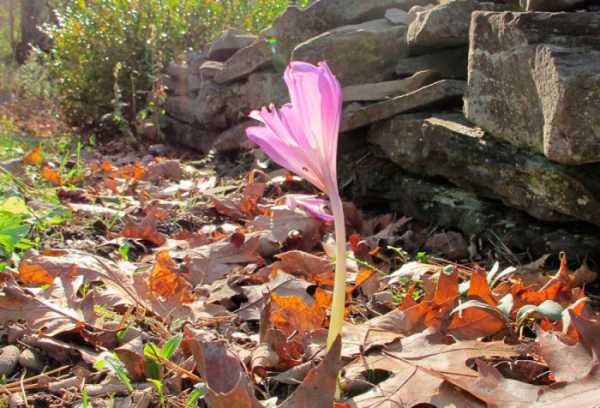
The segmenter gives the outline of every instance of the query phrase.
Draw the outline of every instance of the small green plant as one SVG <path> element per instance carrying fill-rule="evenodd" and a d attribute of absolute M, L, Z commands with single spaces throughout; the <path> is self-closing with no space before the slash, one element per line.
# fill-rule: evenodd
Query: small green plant
<path fill-rule="evenodd" d="M 144 354 L 146 375 L 151 379 L 162 379 L 162 368 L 161 359 L 168 360 L 170 359 L 175 351 L 181 343 L 182 339 L 182 335 L 177 335 L 167 341 L 162 348 L 151 342 L 144 345 Z"/>
<path fill-rule="evenodd" d="M 197 406 L 198 401 L 199 401 L 204 398 L 204 397 L 207 393 L 207 389 L 205 384 L 203 383 L 198 383 L 194 385 L 194 389 L 192 391 L 189 395 L 186 401 L 186 407 L 191 408 Z"/>
<path fill-rule="evenodd" d="M 25 250 L 32 247 L 33 243 L 26 238 L 30 230 L 30 226 L 26 224 L 25 220 L 31 215 L 30 209 L 21 197 L 12 196 L 0 201 L 0 257 L 6 258 L 10 258 L 15 250 Z"/>
<path fill-rule="evenodd" d="M 164 385 L 162 381 L 161 380 L 149 378 L 148 381 L 154 386 L 157 391 L 159 398 L 161 408 L 166 408 L 166 401 L 164 393 Z"/>
<path fill-rule="evenodd" d="M 101 355 L 101 357 L 95 364 L 95 368 L 99 370 L 107 369 L 117 377 L 127 388 L 130 393 L 133 392 L 133 388 L 131 380 L 127 372 L 125 367 L 118 357 L 115 353 L 106 352 Z"/>

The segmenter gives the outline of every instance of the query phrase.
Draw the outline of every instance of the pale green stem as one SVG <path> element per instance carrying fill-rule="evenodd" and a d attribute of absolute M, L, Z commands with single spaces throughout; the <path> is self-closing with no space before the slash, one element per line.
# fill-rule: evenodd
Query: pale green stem
<path fill-rule="evenodd" d="M 336 249 L 336 262 L 334 286 L 330 323 L 327 341 L 327 349 L 329 350 L 342 330 L 345 307 L 346 254 L 346 240 L 345 221 L 342 202 L 337 192 L 329 197 L 332 213 L 334 218 Z"/>

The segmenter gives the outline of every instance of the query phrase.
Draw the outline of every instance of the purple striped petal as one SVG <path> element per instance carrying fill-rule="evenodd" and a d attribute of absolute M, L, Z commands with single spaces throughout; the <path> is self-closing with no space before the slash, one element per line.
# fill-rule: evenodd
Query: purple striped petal
<path fill-rule="evenodd" d="M 321 199 L 316 196 L 312 195 L 290 194 L 286 196 L 286 206 L 293 210 L 299 207 L 314 217 L 324 221 L 331 222 L 335 219 L 326 209 L 329 203 L 328 201 Z"/>

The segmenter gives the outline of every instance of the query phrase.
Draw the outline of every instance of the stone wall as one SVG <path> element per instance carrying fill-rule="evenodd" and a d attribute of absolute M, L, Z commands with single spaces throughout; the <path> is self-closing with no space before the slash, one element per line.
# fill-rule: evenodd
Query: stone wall
<path fill-rule="evenodd" d="M 230 29 L 206 49 L 190 56 L 185 64 L 172 64 L 166 73 L 169 92 L 167 104 L 169 140 L 204 152 L 252 148 L 244 135 L 249 111 L 270 103 L 279 105 L 289 100 L 281 74 L 290 58 L 312 62 L 327 60 L 343 86 L 345 103 L 342 128 L 344 186 L 355 201 L 386 206 L 410 216 L 476 234 L 494 229 L 502 239 L 525 246 L 524 236 L 541 252 L 566 248 L 579 254 L 600 253 L 600 146 L 600 9 L 590 0 L 528 0 L 514 1 L 444 0 L 388 0 L 318 0 L 305 10 L 290 6 L 261 37 Z M 370 171 L 365 178 L 363 162 L 388 175 L 380 177 Z M 527 220 L 529 231 L 518 230 L 516 220 Z M 566 234 L 576 241 L 565 244 Z"/>

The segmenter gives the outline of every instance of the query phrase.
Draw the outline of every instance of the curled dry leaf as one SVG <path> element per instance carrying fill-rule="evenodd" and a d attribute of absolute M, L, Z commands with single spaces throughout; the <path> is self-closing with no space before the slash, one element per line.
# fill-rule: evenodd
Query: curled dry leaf
<path fill-rule="evenodd" d="M 473 272 L 470 281 L 470 285 L 467 295 L 468 299 L 480 302 L 484 305 L 490 306 L 487 308 L 475 306 L 469 307 L 454 314 L 452 319 L 447 329 L 451 334 L 460 339 L 465 340 L 474 339 L 489 336 L 503 330 L 506 326 L 506 320 L 500 311 L 495 308 L 497 302 L 492 294 L 488 284 L 485 271 L 478 269 Z"/>
<path fill-rule="evenodd" d="M 300 212 L 291 211 L 287 210 L 274 210 L 270 216 L 257 216 L 254 220 L 249 223 L 249 228 L 255 231 L 261 232 L 261 238 L 276 244 L 281 247 L 288 241 L 291 233 L 295 231 L 299 233 L 300 237 L 297 241 L 297 249 L 308 251 L 315 247 L 320 241 L 321 237 L 320 230 L 320 222 L 314 218 Z"/>
<path fill-rule="evenodd" d="M 151 271 L 148 283 L 151 291 L 165 298 L 175 298 L 184 303 L 188 303 L 193 301 L 194 297 L 191 290 L 191 285 L 181 276 L 175 263 L 167 251 L 162 251 L 156 254 L 156 262 Z"/>
<path fill-rule="evenodd" d="M 340 363 L 339 358 L 341 347 L 341 339 L 339 336 L 331 347 L 325 357 L 318 366 L 310 370 L 300 385 L 293 394 L 280 405 L 280 408 L 328 407 L 333 405 L 338 373 L 340 368 Z"/>
<path fill-rule="evenodd" d="M 391 346 L 381 353 L 373 354 L 363 357 L 359 357 L 345 368 L 347 385 L 353 384 L 353 380 L 365 379 L 373 372 L 387 373 L 390 377 L 364 393 L 348 401 L 352 407 L 382 407 L 391 408 L 398 405 L 411 407 L 420 404 L 430 404 L 438 406 L 483 407 L 481 403 L 474 398 L 446 385 L 441 373 L 451 373 L 457 377 L 476 378 L 477 372 L 467 367 L 466 361 L 473 358 L 499 356 L 508 358 L 518 354 L 515 347 L 499 342 L 482 343 L 477 341 L 468 341 L 449 344 L 443 336 L 423 332 L 405 338 Z"/>
<path fill-rule="evenodd" d="M 299 337 L 303 337 L 304 335 L 320 328 L 325 327 L 327 320 L 327 310 L 331 302 L 332 294 L 317 287 L 313 304 L 307 304 L 301 297 L 295 296 L 281 296 L 276 293 L 272 293 L 271 314 L 270 319 L 274 327 L 282 331 L 284 335 L 289 336 L 297 333 Z"/>
<path fill-rule="evenodd" d="M 161 246 L 166 243 L 167 237 L 157 230 L 157 219 L 151 214 L 143 218 L 141 222 L 138 223 L 129 217 L 125 219 L 125 225 L 121 233 L 122 236 L 129 238 L 133 238 L 146 240 L 157 246 Z"/>
<path fill-rule="evenodd" d="M 211 408 L 230 408 L 234 407 L 261 408 L 262 406 L 255 397 L 251 383 L 245 370 L 239 358 L 226 348 L 224 341 L 204 341 L 200 338 L 194 338 L 194 332 L 190 330 L 186 334 L 186 347 L 193 354 L 200 375 L 206 382 L 207 391 L 206 400 Z"/>

